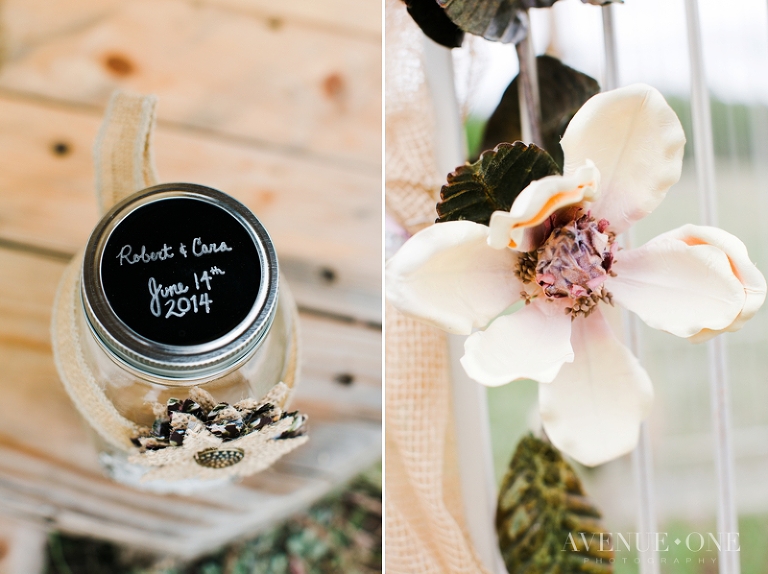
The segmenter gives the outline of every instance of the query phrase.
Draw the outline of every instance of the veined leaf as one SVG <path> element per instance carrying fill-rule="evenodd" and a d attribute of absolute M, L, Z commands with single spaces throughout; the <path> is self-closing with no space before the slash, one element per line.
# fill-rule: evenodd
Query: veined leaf
<path fill-rule="evenodd" d="M 538 143 L 549 153 L 559 166 L 563 166 L 563 153 L 559 143 L 569 122 L 577 111 L 587 100 L 600 91 L 600 86 L 593 78 L 565 65 L 560 60 L 543 54 L 537 58 L 537 70 L 539 85 L 542 121 L 541 130 L 543 141 Z M 500 142 L 514 141 L 522 139 L 519 102 L 518 79 L 516 76 L 505 91 L 498 106 L 487 122 L 482 141 L 482 149 L 490 149 Z"/>
<path fill-rule="evenodd" d="M 558 0 L 436 0 L 450 20 L 461 30 L 494 41 L 517 44 L 524 39 L 528 31 L 529 23 L 527 11 L 531 8 L 543 8 L 550 7 Z M 447 47 L 458 47 L 461 43 L 461 38 L 456 45 L 454 31 L 446 27 L 445 23 L 432 6 L 432 0 L 406 0 L 413 18 L 430 38 Z M 599 5 L 624 2 L 622 0 L 582 0 L 583 3 Z"/>
<path fill-rule="evenodd" d="M 448 16 L 443 8 L 434 0 L 404 0 L 408 12 L 427 37 L 446 47 L 451 48 L 460 47 L 463 41 L 464 33 Z"/>
<path fill-rule="evenodd" d="M 489 40 L 498 41 L 505 43 L 518 43 L 525 38 L 528 28 L 528 19 L 527 10 L 531 8 L 542 8 L 551 6 L 558 0 L 437 0 L 445 10 L 450 19 L 466 32 L 484 37 Z"/>
<path fill-rule="evenodd" d="M 528 434 L 520 441 L 501 486 L 497 508 L 496 525 L 501 553 L 509 574 L 610 574 L 614 571 L 610 560 L 614 557 L 613 543 L 600 521 L 601 513 L 586 496 L 580 481 L 573 469 L 553 446 Z"/>
<path fill-rule="evenodd" d="M 547 176 L 561 173 L 559 168 L 546 151 L 534 145 L 527 146 L 521 142 L 501 143 L 492 150 L 484 152 L 476 162 L 459 167 L 447 176 L 447 183 L 442 187 L 437 209 L 438 216 L 437 223 L 460 220 L 468 220 L 487 225 L 493 211 L 508 211 L 518 194 L 532 182 Z"/>

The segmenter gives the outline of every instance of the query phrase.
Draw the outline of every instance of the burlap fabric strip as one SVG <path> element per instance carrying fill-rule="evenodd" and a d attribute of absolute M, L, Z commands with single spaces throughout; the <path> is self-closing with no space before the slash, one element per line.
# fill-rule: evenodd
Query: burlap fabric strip
<path fill-rule="evenodd" d="M 462 511 L 449 378 L 447 340 L 443 332 L 410 319 L 388 306 L 386 312 L 386 559 L 388 574 L 471 574 L 486 573 L 469 539 Z M 436 200 L 444 175 L 437 172 L 434 151 L 434 122 L 423 66 L 422 33 L 406 13 L 405 5 L 398 0 L 386 0 L 386 19 L 385 120 L 386 126 L 386 203 L 389 211 L 410 234 L 434 222 Z"/>
<path fill-rule="evenodd" d="M 80 275 L 83 253 L 79 252 L 65 270 L 55 298 L 51 333 L 56 367 L 65 388 L 81 415 L 108 445 L 124 452 L 136 452 L 131 439 L 145 430 L 121 415 L 106 396 L 86 360 L 77 325 L 77 314 L 80 308 Z M 158 183 L 151 149 L 157 99 L 153 96 L 137 96 L 116 92 L 111 100 L 94 147 L 97 198 L 102 215 L 118 202 L 135 192 Z M 209 469 L 199 466 L 178 464 L 169 466 L 165 463 L 172 460 L 171 449 L 149 464 L 157 468 L 150 474 L 152 479 L 178 480 L 190 478 L 217 478 L 233 474 L 233 467 L 217 476 Z M 273 401 L 281 414 L 289 399 L 298 371 L 298 329 L 294 329 L 288 368 L 283 380 L 262 401 Z M 306 441 L 306 436 L 288 441 L 282 441 L 274 448 L 267 448 L 252 457 L 247 474 L 266 468 L 285 453 Z M 257 453 L 258 442 L 285 432 L 289 425 L 281 421 L 266 433 L 247 435 L 247 447 Z M 190 444 L 203 441 L 207 438 L 198 433 Z M 294 306 L 292 310 L 295 325 L 297 312 Z"/>

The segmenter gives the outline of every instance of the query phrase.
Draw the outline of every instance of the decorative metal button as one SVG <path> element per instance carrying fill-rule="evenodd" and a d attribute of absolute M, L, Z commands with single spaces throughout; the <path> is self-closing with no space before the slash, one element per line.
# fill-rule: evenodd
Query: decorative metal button
<path fill-rule="evenodd" d="M 194 458 L 197 464 L 207 468 L 220 469 L 226 468 L 234 465 L 242 461 L 245 455 L 243 450 L 238 448 L 225 449 L 209 448 L 197 453 Z"/>

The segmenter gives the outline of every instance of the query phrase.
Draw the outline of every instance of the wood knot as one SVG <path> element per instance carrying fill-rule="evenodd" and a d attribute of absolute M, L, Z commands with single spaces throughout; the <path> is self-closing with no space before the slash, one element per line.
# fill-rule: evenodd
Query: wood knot
<path fill-rule="evenodd" d="M 135 65 L 126 57 L 120 54 L 108 54 L 104 60 L 104 64 L 107 69 L 108 70 L 115 75 L 124 77 L 132 74 L 135 70 Z"/>
<path fill-rule="evenodd" d="M 338 383 L 342 385 L 347 386 L 351 385 L 354 381 L 354 375 L 347 373 L 341 373 L 336 376 L 334 380 Z"/>
<path fill-rule="evenodd" d="M 331 73 L 323 81 L 322 85 L 325 96 L 331 99 L 336 99 L 341 97 L 345 91 L 346 83 L 343 77 L 340 73 Z"/>
<path fill-rule="evenodd" d="M 71 145 L 64 141 L 55 141 L 51 146 L 51 150 L 54 155 L 62 157 L 68 155 L 71 151 Z"/>
<path fill-rule="evenodd" d="M 322 267 L 319 271 L 319 275 L 323 281 L 330 284 L 335 282 L 337 278 L 336 273 L 333 269 L 326 267 Z"/>

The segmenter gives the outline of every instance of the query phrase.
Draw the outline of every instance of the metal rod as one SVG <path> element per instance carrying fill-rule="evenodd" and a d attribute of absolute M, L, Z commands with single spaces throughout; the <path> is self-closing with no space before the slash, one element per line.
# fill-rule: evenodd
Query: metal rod
<path fill-rule="evenodd" d="M 602 14 L 604 47 L 605 63 L 604 90 L 609 90 L 616 89 L 619 85 L 619 77 L 614 17 L 613 3 L 610 3 L 603 6 L 601 10 Z"/>
<path fill-rule="evenodd" d="M 725 343 L 720 336 L 709 342 L 707 346 L 716 462 L 718 481 L 718 531 L 722 538 L 719 560 L 719 573 L 724 574 L 740 574 L 739 553 L 729 548 L 730 536 L 736 536 L 738 531 L 738 519 L 734 496 L 734 466 L 731 439 L 727 354 Z M 694 147 L 701 218 L 703 225 L 717 225 L 717 201 L 714 150 L 709 95 L 704 68 L 700 22 L 697 0 L 685 0 L 691 74 L 691 105 Z"/>
<path fill-rule="evenodd" d="M 686 0 L 686 16 L 691 72 L 691 109 L 693 126 L 694 154 L 699 194 L 700 218 L 704 225 L 717 225 L 716 188 L 714 149 L 709 95 L 704 68 L 698 8 L 698 2 L 694 0 Z"/>
<path fill-rule="evenodd" d="M 654 481 L 649 429 L 647 423 L 643 422 L 640 429 L 638 444 L 632 454 L 632 460 L 638 498 L 638 532 L 641 540 L 638 544 L 638 550 L 640 561 L 640 574 L 658 574 L 660 570 L 657 549 L 655 545 L 655 535 L 658 531 L 658 526 L 655 503 Z M 637 352 L 632 348 L 633 353 Z"/>
<path fill-rule="evenodd" d="M 519 42 L 516 46 L 519 65 L 518 85 L 521 117 L 521 124 L 524 143 L 528 144 L 533 143 L 539 146 L 544 146 L 541 134 L 541 110 L 535 48 L 533 44 L 532 35 L 529 24 L 529 29 L 525 39 Z"/>
<path fill-rule="evenodd" d="M 649 430 L 647 423 L 642 422 L 637 446 L 633 452 L 632 459 L 638 498 L 638 531 L 641 536 L 648 538 L 638 545 L 640 557 L 640 573 L 645 574 L 659 574 L 660 568 L 656 547 L 652 542 L 658 529 L 655 499 L 653 465 Z M 602 7 L 603 32 L 605 59 L 604 90 L 616 89 L 619 85 L 619 77 L 613 3 Z M 641 358 L 641 338 L 638 319 L 633 313 L 622 310 L 626 345 L 636 357 Z M 623 235 L 623 248 L 630 249 L 633 243 L 631 230 Z"/>

